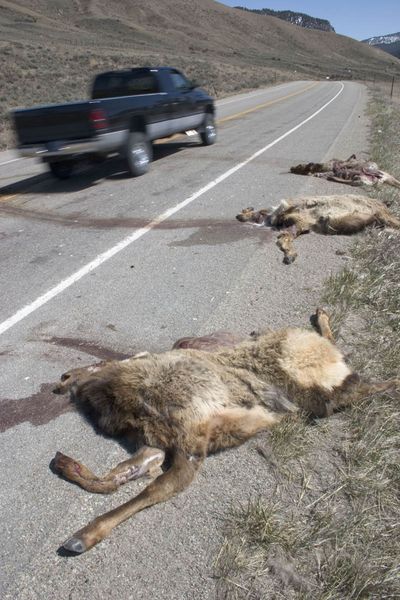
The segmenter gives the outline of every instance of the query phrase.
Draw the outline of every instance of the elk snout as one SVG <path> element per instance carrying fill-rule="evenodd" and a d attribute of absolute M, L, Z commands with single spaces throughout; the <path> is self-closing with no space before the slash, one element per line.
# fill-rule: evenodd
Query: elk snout
<path fill-rule="evenodd" d="M 64 394 L 68 392 L 72 384 L 71 375 L 69 372 L 62 374 L 60 380 L 60 384 L 53 389 L 53 393 L 58 394 Z"/>
<path fill-rule="evenodd" d="M 60 378 L 60 383 L 53 389 L 53 393 L 58 394 L 65 394 L 69 392 L 73 389 L 73 386 L 88 379 L 92 374 L 100 371 L 102 367 L 105 363 L 99 363 L 99 364 L 81 368 L 73 369 L 70 371 L 63 373 Z"/>
<path fill-rule="evenodd" d="M 295 260 L 297 256 L 297 254 L 286 254 L 283 260 L 284 264 L 292 264 Z"/>

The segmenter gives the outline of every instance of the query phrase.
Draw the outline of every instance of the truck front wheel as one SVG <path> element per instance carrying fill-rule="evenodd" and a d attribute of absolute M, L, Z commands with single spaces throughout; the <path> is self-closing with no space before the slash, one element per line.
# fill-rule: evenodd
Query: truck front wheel
<path fill-rule="evenodd" d="M 70 160 L 65 160 L 61 161 L 52 161 L 48 163 L 49 168 L 52 175 L 58 179 L 63 180 L 68 179 L 72 174 L 74 166 L 74 162 Z"/>
<path fill-rule="evenodd" d="M 151 143 L 147 138 L 145 134 L 140 132 L 132 132 L 129 136 L 126 151 L 126 157 L 129 171 L 132 176 L 139 176 L 144 174 L 148 171 L 152 157 L 152 147 Z"/>
<path fill-rule="evenodd" d="M 211 145 L 215 143 L 217 138 L 217 134 L 215 122 L 214 117 L 211 113 L 206 113 L 202 127 L 199 132 L 201 140 L 204 145 Z"/>

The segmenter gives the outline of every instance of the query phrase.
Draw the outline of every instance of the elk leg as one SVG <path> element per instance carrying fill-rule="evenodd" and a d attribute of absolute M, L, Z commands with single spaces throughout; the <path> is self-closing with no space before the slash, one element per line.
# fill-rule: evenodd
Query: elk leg
<path fill-rule="evenodd" d="M 278 235 L 277 244 L 280 250 L 284 253 L 284 257 L 283 261 L 285 264 L 289 264 L 293 263 L 297 256 L 297 252 L 295 251 L 293 243 L 294 241 L 294 237 L 292 233 L 287 231 Z"/>
<path fill-rule="evenodd" d="M 388 227 L 395 229 L 400 229 L 400 221 L 397 217 L 393 215 L 386 209 L 381 209 L 381 210 L 377 212 L 376 217 L 380 225 Z"/>
<path fill-rule="evenodd" d="M 265 395 L 265 401 L 275 405 L 282 413 L 273 412 L 268 409 L 258 405 L 251 408 L 246 408 L 238 407 L 230 409 L 226 409 L 212 419 L 209 428 L 208 452 L 215 452 L 222 449 L 234 447 L 240 445 L 260 432 L 271 428 L 282 420 L 285 412 L 297 412 L 297 407 L 276 390 L 268 390 Z"/>
<path fill-rule="evenodd" d="M 354 212 L 344 216 L 336 218 L 333 218 L 329 216 L 325 217 L 320 217 L 317 224 L 320 233 L 331 235 L 351 235 L 362 231 L 367 227 L 375 224 L 379 224 L 379 221 L 376 215 L 354 211 Z"/>
<path fill-rule="evenodd" d="M 394 378 L 381 382 L 377 382 L 365 383 L 360 385 L 361 392 L 365 397 L 374 393 L 381 393 L 386 391 L 395 389 L 396 390 L 400 390 L 400 378 Z"/>
<path fill-rule="evenodd" d="M 310 232 L 310 227 L 307 222 L 307 220 L 301 217 L 301 215 L 290 214 L 287 222 L 285 225 L 287 229 L 278 235 L 277 245 L 284 254 L 284 264 L 291 264 L 297 258 L 297 253 L 294 248 L 293 240 L 302 235 Z"/>
<path fill-rule="evenodd" d="M 360 378 L 357 374 L 353 373 L 346 379 L 340 389 L 336 390 L 333 397 L 333 406 L 335 410 L 341 409 L 364 400 L 376 393 L 382 393 L 388 391 L 395 391 L 397 394 L 400 390 L 400 378 L 395 378 L 381 382 L 368 382 L 360 380 Z"/>
<path fill-rule="evenodd" d="M 400 181 L 398 180 L 394 177 L 387 173 L 383 173 L 386 177 L 382 180 L 386 183 L 394 187 L 400 188 Z"/>
<path fill-rule="evenodd" d="M 322 308 L 317 308 L 316 313 L 313 319 L 316 328 L 320 335 L 335 344 L 335 340 L 330 326 L 330 321 L 329 316 Z"/>
<path fill-rule="evenodd" d="M 127 482 L 143 476 L 147 474 L 151 476 L 158 476 L 161 472 L 161 466 L 165 457 L 163 450 L 144 446 L 130 458 L 120 463 L 108 473 L 102 477 L 98 477 L 91 472 L 88 468 L 79 462 L 59 452 L 57 452 L 52 464 L 55 471 L 70 481 L 76 483 L 89 492 L 98 493 L 111 493 Z"/>
<path fill-rule="evenodd" d="M 196 458 L 192 456 L 188 456 L 180 451 L 175 451 L 170 469 L 164 473 L 143 490 L 139 495 L 129 501 L 97 518 L 76 533 L 63 544 L 64 549 L 76 553 L 82 553 L 90 549 L 111 533 L 112 529 L 140 511 L 157 503 L 165 501 L 185 489 L 192 481 L 203 460 L 203 457 Z"/>
<path fill-rule="evenodd" d="M 329 175 L 325 178 L 329 181 L 331 181 L 349 185 L 355 187 L 360 187 L 365 183 L 360 179 L 345 179 L 337 176 L 331 175 Z"/>

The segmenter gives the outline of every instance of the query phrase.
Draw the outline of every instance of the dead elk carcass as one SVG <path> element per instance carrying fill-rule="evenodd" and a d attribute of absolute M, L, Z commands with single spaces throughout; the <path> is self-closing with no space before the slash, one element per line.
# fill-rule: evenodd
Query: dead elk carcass
<path fill-rule="evenodd" d="M 383 203 L 370 197 L 352 194 L 302 197 L 292 200 L 281 200 L 278 206 L 254 211 L 253 207 L 243 209 L 236 217 L 240 222 L 248 222 L 271 227 L 280 231 L 277 242 L 278 247 L 284 252 L 284 264 L 290 264 L 296 259 L 297 254 L 294 248 L 294 240 L 299 236 L 312 231 L 320 234 L 331 235 L 349 235 L 357 233 L 368 227 L 389 227 L 397 230 L 400 229 L 400 221 Z"/>
<path fill-rule="evenodd" d="M 290 168 L 291 173 L 305 175 L 310 175 L 336 182 L 354 186 L 360 186 L 364 185 L 373 186 L 380 185 L 384 183 L 395 187 L 400 188 L 400 181 L 388 173 L 380 169 L 374 161 L 360 160 L 359 161 L 354 154 L 346 160 L 334 159 L 321 163 L 312 162 L 299 164 Z"/>
<path fill-rule="evenodd" d="M 103 477 L 98 477 L 81 463 L 58 451 L 52 465 L 59 474 L 90 492 L 105 493 L 113 492 L 128 481 L 149 473 L 154 480 L 135 497 L 107 513 L 100 516 L 73 534 L 64 544 L 65 549 L 74 553 L 86 552 L 111 533 L 113 528 L 141 510 L 172 497 L 190 484 L 209 453 L 239 445 L 261 431 L 274 426 L 285 416 L 300 408 L 311 415 L 322 417 L 364 398 L 373 392 L 398 387 L 399 380 L 371 384 L 363 381 L 347 365 L 342 354 L 334 344 L 326 313 L 319 309 L 316 316 L 317 332 L 296 328 L 269 331 L 231 347 L 219 348 L 211 352 L 191 349 L 176 349 L 159 354 L 143 353 L 121 361 L 112 361 L 69 371 L 61 377 L 55 393 L 70 393 L 78 406 L 89 411 L 99 428 L 107 434 L 133 433 L 142 439 L 144 445 L 135 455 L 119 464 Z M 169 459 L 162 470 L 165 455 Z"/>

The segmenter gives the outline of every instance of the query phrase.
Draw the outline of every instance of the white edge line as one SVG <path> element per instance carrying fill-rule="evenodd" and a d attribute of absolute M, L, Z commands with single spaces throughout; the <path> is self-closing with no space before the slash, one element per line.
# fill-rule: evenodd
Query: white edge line
<path fill-rule="evenodd" d="M 157 217 L 146 226 L 137 230 L 103 253 L 77 271 L 31 303 L 19 310 L 9 318 L 0 324 L 0 335 L 15 325 L 29 315 L 92 271 L 150 231 L 155 227 L 219 184 L 297 130 L 315 117 L 334 101 L 342 92 L 345 85 L 341 83 L 341 89 L 327 102 L 314 113 L 297 125 L 261 149 L 256 152 L 247 159 L 233 167 L 181 202 L 166 211 Z"/>
<path fill-rule="evenodd" d="M 5 162 L 0 163 L 0 167 L 14 162 L 24 160 L 24 157 L 19 157 L 17 158 L 16 158 L 9 160 Z"/>

